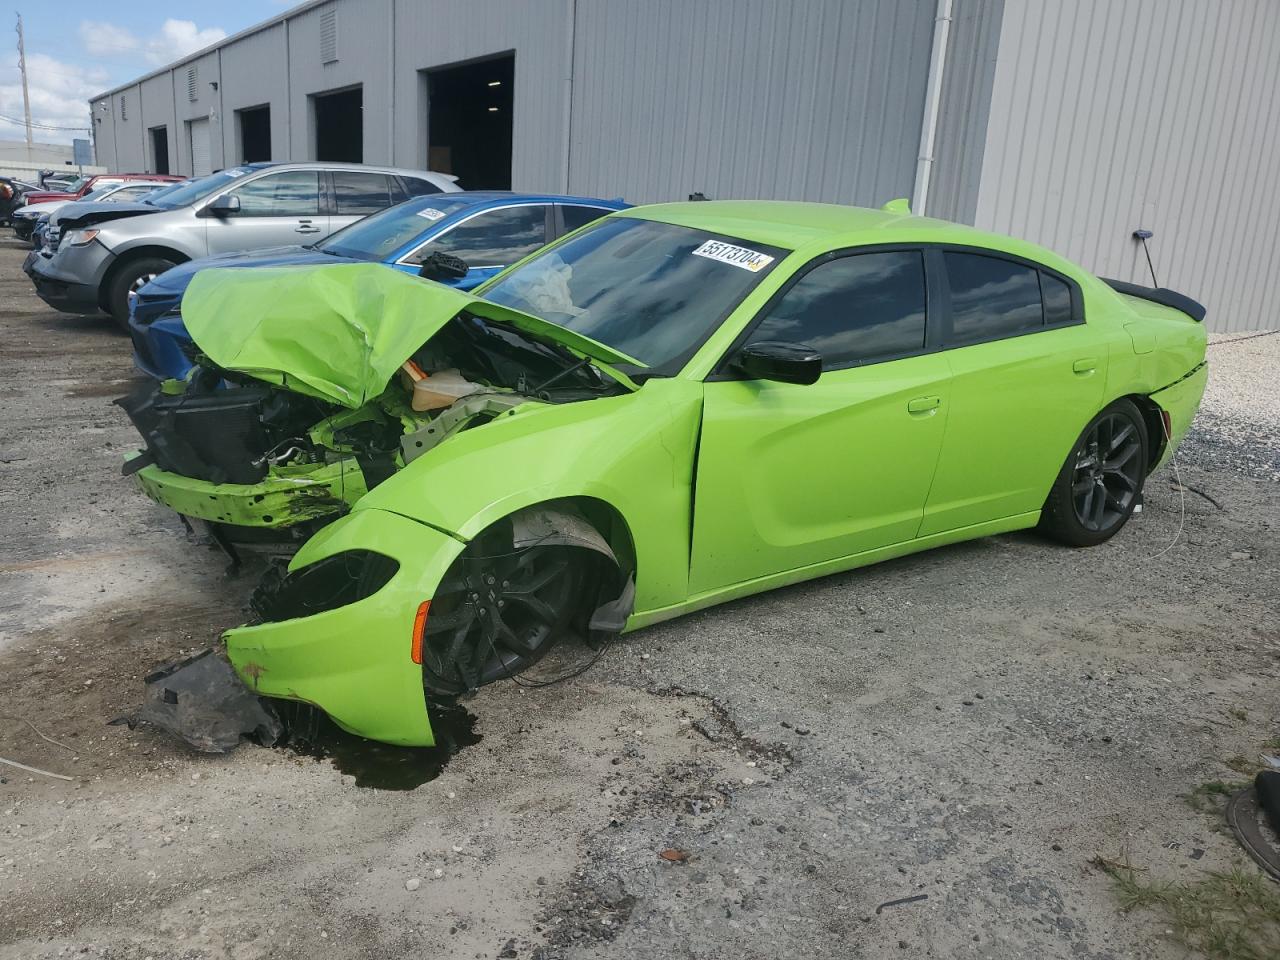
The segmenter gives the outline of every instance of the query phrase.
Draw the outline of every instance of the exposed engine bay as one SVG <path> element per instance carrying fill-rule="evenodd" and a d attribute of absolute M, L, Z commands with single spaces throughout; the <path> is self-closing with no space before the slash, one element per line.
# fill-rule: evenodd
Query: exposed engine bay
<path fill-rule="evenodd" d="M 404 363 L 380 395 L 354 409 L 219 367 L 202 356 L 186 381 L 165 381 L 118 400 L 143 438 L 146 447 L 125 463 L 124 473 L 135 474 L 144 492 L 185 517 L 209 522 L 215 540 L 289 550 L 403 467 L 459 433 L 546 404 L 590 399 L 627 390 L 567 347 L 463 311 L 446 323 Z"/>

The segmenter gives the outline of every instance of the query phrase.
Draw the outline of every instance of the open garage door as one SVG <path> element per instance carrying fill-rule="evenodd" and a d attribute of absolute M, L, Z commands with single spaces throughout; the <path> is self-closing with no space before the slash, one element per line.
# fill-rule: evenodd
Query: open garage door
<path fill-rule="evenodd" d="M 431 170 L 456 175 L 464 188 L 509 190 L 511 186 L 512 152 L 512 116 L 515 54 L 511 53 L 455 66 L 427 70 L 428 166 Z"/>
<path fill-rule="evenodd" d="M 212 172 L 210 141 L 210 127 L 208 118 L 201 118 L 188 121 L 188 126 L 190 153 L 192 164 L 192 177 L 204 177 Z"/>
<path fill-rule="evenodd" d="M 315 138 L 315 158 L 320 161 L 363 163 L 363 103 L 361 86 L 333 93 L 312 95 Z"/>

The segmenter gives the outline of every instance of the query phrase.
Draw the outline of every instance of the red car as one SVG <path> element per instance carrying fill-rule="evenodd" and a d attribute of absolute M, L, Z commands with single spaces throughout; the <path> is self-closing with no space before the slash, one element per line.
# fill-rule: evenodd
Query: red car
<path fill-rule="evenodd" d="M 164 175 L 131 173 L 127 174 L 104 174 L 82 177 L 72 183 L 67 191 L 37 191 L 26 194 L 24 200 L 26 205 L 59 200 L 77 200 L 98 186 L 104 186 L 139 179 L 168 182 L 184 181 L 185 177 Z"/>

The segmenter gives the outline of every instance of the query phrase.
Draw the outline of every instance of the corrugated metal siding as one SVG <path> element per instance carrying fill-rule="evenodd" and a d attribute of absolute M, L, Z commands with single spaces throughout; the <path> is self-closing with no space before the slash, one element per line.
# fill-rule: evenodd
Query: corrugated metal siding
<path fill-rule="evenodd" d="M 985 162 L 975 219 L 978 226 L 1027 238 L 1052 248 L 1100 274 L 1143 283 L 1151 282 L 1140 246 L 1130 236 L 1135 228 L 1153 229 L 1152 254 L 1160 282 L 1206 303 L 1210 329 L 1231 331 L 1277 327 L 1280 272 L 1272 265 L 1280 227 L 1280 184 L 1275 159 L 1280 153 L 1280 4 L 1272 0 L 1126 0 L 1080 0 L 1072 4 L 1027 0 L 1006 5 L 986 139 Z"/>
<path fill-rule="evenodd" d="M 564 166 L 570 3 L 565 0 L 542 0 L 538 3 L 514 2 L 510 0 L 397 0 L 395 7 L 395 163 L 420 168 L 427 160 L 427 117 L 425 70 L 515 50 L 515 77 L 513 119 L 512 185 L 515 190 L 561 191 Z M 580 7 L 593 0 L 579 0 Z"/>
<path fill-rule="evenodd" d="M 286 41 L 286 28 L 282 23 L 230 43 L 222 48 L 222 111 L 225 116 L 223 127 L 223 145 L 227 166 L 241 162 L 242 153 L 240 149 L 235 111 L 265 104 L 270 106 L 271 134 L 273 159 L 289 159 L 289 53 Z"/>
<path fill-rule="evenodd" d="M 579 0 L 575 33 L 570 190 L 582 194 L 613 195 L 620 191 L 637 203 L 683 198 L 696 190 L 713 197 L 802 199 L 875 205 L 911 194 L 931 44 L 935 0 L 812 0 L 790 3 L 767 0 Z"/>
<path fill-rule="evenodd" d="M 975 216 L 981 179 L 989 110 L 1005 0 L 954 0 L 935 142 L 935 156 L 925 214 L 933 217 L 971 224 Z"/>

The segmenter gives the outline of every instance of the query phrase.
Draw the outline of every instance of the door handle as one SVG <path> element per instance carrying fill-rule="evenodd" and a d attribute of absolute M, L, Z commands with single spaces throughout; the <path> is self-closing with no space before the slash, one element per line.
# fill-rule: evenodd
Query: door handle
<path fill-rule="evenodd" d="M 909 414 L 920 415 L 929 414 L 935 411 L 942 403 L 941 398 L 936 396 L 926 396 L 911 399 L 908 403 L 907 407 Z"/>
<path fill-rule="evenodd" d="M 320 228 L 307 223 L 303 223 L 298 226 L 295 231 L 302 234 L 308 234 L 320 232 Z"/>
<path fill-rule="evenodd" d="M 1097 365 L 1097 359 L 1093 357 L 1088 357 L 1075 360 L 1072 366 L 1073 372 L 1080 375 L 1085 375 L 1093 373 L 1096 369 Z"/>

